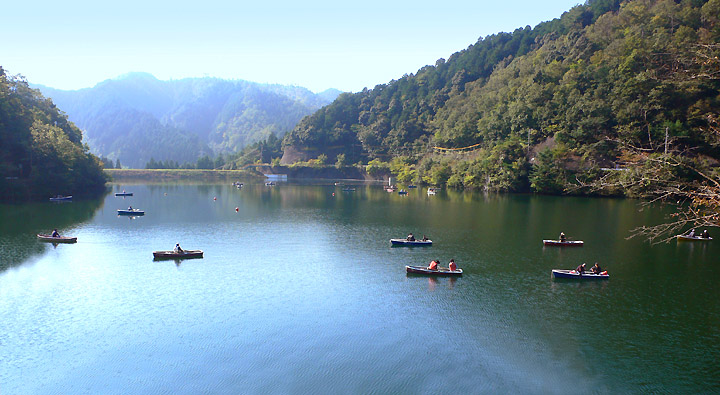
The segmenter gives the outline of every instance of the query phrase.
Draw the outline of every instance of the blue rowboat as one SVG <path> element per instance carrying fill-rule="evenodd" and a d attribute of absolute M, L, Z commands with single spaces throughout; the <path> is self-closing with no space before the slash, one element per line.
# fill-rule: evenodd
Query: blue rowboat
<path fill-rule="evenodd" d="M 608 271 L 604 271 L 599 274 L 594 274 L 585 270 L 582 275 L 578 272 L 574 270 L 565 270 L 555 269 L 551 271 L 554 278 L 580 279 L 609 279 Z"/>
<path fill-rule="evenodd" d="M 116 198 L 117 197 L 126 196 L 133 196 L 133 193 L 131 192 L 124 192 L 120 193 L 115 193 Z"/>
<path fill-rule="evenodd" d="M 432 244 L 432 240 L 418 240 L 410 241 L 406 239 L 390 239 L 391 245 L 394 246 L 431 246 Z"/>
<path fill-rule="evenodd" d="M 438 276 L 462 276 L 464 270 L 460 269 L 457 269 L 453 271 L 445 269 L 435 270 L 430 270 L 425 267 L 417 266 L 405 266 L 407 273 L 412 274 L 418 274 Z"/>
<path fill-rule="evenodd" d="M 145 212 L 141 210 L 135 209 L 130 210 L 124 209 L 126 210 L 118 209 L 117 211 L 118 215 L 138 216 L 141 216 L 145 214 Z"/>

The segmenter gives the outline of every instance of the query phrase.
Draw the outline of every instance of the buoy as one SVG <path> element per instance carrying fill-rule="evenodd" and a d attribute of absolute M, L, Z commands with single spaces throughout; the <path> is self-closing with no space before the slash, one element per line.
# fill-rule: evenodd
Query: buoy
<path fill-rule="evenodd" d="M 335 193 L 333 191 L 332 196 L 335 196 Z"/>
<path fill-rule="evenodd" d="M 215 196 L 214 198 L 215 202 L 217 199 Z"/>
<path fill-rule="evenodd" d="M 239 212 L 239 208 L 237 206 L 235 209 L 236 212 Z"/>

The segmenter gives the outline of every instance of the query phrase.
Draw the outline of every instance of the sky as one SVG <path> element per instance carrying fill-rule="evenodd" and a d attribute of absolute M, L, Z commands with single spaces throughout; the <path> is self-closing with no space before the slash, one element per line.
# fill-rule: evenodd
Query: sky
<path fill-rule="evenodd" d="M 318 92 L 331 88 L 354 92 L 396 79 L 468 47 L 482 37 L 503 31 L 507 32 L 556 18 L 582 0 L 477 0 L 473 1 L 459 0 L 373 0 L 346 2 L 334 0 L 308 0 L 304 2 L 277 0 L 140 1 L 26 0 L 3 5 L 3 16 L 0 20 L 0 64 L 9 75 L 22 74 L 31 83 L 69 90 L 91 87 L 102 81 L 133 72 L 147 72 L 162 80 L 205 77 L 300 86 Z"/>

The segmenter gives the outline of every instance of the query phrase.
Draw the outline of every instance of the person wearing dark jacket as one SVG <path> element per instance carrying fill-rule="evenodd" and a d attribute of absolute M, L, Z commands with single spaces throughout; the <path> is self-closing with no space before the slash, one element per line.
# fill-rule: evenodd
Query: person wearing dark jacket
<path fill-rule="evenodd" d="M 584 263 L 580 264 L 575 270 L 577 272 L 581 275 L 582 275 L 585 269 L 586 264 Z"/>

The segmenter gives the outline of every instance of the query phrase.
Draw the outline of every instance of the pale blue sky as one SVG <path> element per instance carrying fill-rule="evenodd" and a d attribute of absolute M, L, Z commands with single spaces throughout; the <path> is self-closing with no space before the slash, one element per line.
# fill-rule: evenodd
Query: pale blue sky
<path fill-rule="evenodd" d="M 475 43 L 479 37 L 530 25 L 555 18 L 582 1 L 574 0 L 437 1 L 377 0 L 358 1 L 347 5 L 334 0 L 310 0 L 303 2 L 280 0 L 231 1 L 223 0 L 156 2 L 135 0 L 110 2 L 69 0 L 65 1 L 16 0 L 3 6 L 3 16 L 0 21 L 0 65 L 10 74 L 23 74 L 30 82 L 63 89 L 76 89 L 93 86 L 98 82 L 134 71 L 148 72 L 163 80 L 206 76 L 302 86 L 317 92 L 330 88 L 348 91 L 357 91 L 399 78 Z"/>

